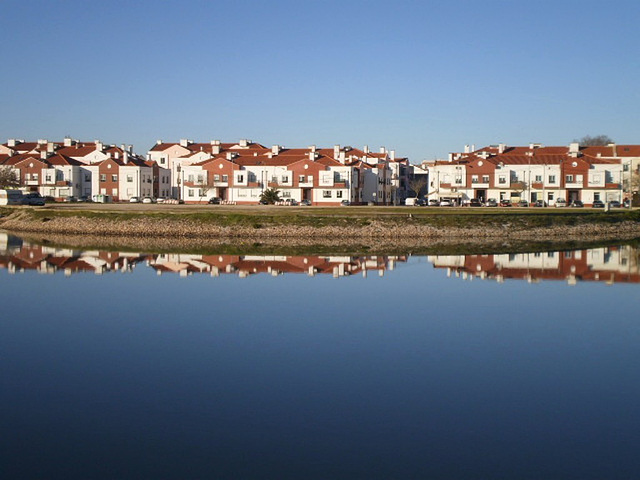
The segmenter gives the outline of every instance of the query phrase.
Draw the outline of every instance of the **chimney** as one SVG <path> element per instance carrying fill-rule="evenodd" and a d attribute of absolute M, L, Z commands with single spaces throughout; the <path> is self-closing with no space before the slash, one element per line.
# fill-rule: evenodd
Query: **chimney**
<path fill-rule="evenodd" d="M 280 146 L 278 145 L 273 145 L 271 149 L 271 153 L 274 155 L 278 155 L 280 152 Z"/>
<path fill-rule="evenodd" d="M 95 141 L 96 149 L 101 152 L 104 150 L 104 144 L 98 140 Z"/>
<path fill-rule="evenodd" d="M 574 158 L 578 156 L 580 147 L 579 148 L 579 143 L 575 142 L 569 144 L 569 155 Z"/>
<path fill-rule="evenodd" d="M 381 151 L 379 152 L 383 154 L 387 153 L 387 151 L 385 147 L 383 146 L 381 146 L 379 151 Z"/>
<path fill-rule="evenodd" d="M 64 140 L 64 146 L 67 147 L 68 147 L 72 146 L 73 142 L 71 138 L 69 137 L 65 137 Z"/>
<path fill-rule="evenodd" d="M 133 154 L 133 145 L 128 145 L 128 152 L 131 154 Z"/>
<path fill-rule="evenodd" d="M 163 143 L 163 140 L 162 139 L 158 139 L 156 142 L 156 145 L 159 145 Z"/>
<path fill-rule="evenodd" d="M 454 153 L 450 152 L 448 155 L 448 161 L 451 162 L 453 161 Z"/>
<path fill-rule="evenodd" d="M 226 159 L 232 162 L 235 157 L 235 152 L 227 152 L 226 155 Z"/>
<path fill-rule="evenodd" d="M 339 162 L 343 164 L 347 163 L 346 162 L 346 155 L 344 151 L 340 151 L 339 154 Z"/>
<path fill-rule="evenodd" d="M 15 147 L 16 145 L 16 139 L 8 139 L 7 145 L 9 146 L 7 147 Z"/>
<path fill-rule="evenodd" d="M 395 161 L 395 154 L 396 154 L 395 150 L 391 150 L 389 153 L 390 155 L 390 159 L 393 161 Z"/>
<path fill-rule="evenodd" d="M 334 151 L 333 155 L 335 160 L 338 160 L 340 153 L 340 145 L 334 145 Z"/>
<path fill-rule="evenodd" d="M 220 140 L 211 140 L 210 144 L 213 146 L 215 145 L 219 146 L 221 144 Z"/>
<path fill-rule="evenodd" d="M 41 145 L 45 145 L 49 142 L 45 139 L 38 139 L 37 142 L 38 145 L 43 146 Z"/>
<path fill-rule="evenodd" d="M 211 151 L 213 155 L 217 155 L 220 154 L 221 150 L 221 146 L 219 144 L 217 145 L 212 145 L 211 147 Z"/>
<path fill-rule="evenodd" d="M 471 152 L 475 152 L 476 148 L 475 149 L 475 144 L 472 144 L 471 147 Z"/>
<path fill-rule="evenodd" d="M 116 160 L 120 158 L 119 151 L 116 150 L 114 156 L 114 157 Z"/>
<path fill-rule="evenodd" d="M 314 150 L 310 150 L 308 156 L 310 161 L 315 161 L 316 157 L 316 154 Z"/>
<path fill-rule="evenodd" d="M 129 159 L 128 151 L 126 150 L 124 150 L 123 155 L 123 163 L 126 164 L 128 163 Z"/>
<path fill-rule="evenodd" d="M 245 148 L 249 147 L 248 146 L 248 140 L 246 139 L 241 139 L 239 142 L 239 146 Z"/>
<path fill-rule="evenodd" d="M 190 143 L 191 142 L 187 139 L 180 139 L 180 143 L 179 141 L 180 146 L 187 148 Z"/>
<path fill-rule="evenodd" d="M 48 154 L 47 150 L 44 149 L 40 151 L 40 157 L 43 161 L 44 160 L 48 158 Z"/>
<path fill-rule="evenodd" d="M 470 153 L 470 147 L 468 144 L 464 146 L 464 153 L 466 154 Z"/>
<path fill-rule="evenodd" d="M 363 150 L 365 154 L 369 154 L 370 152 L 368 145 L 364 145 Z"/>
<path fill-rule="evenodd" d="M 315 153 L 316 151 L 316 145 L 311 145 L 308 147 L 311 153 Z"/>
<path fill-rule="evenodd" d="M 49 153 L 53 153 L 55 151 L 55 147 L 53 142 L 47 142 L 47 152 Z"/>
<path fill-rule="evenodd" d="M 613 148 L 612 149 L 612 156 L 616 157 L 617 155 L 617 145 L 615 143 L 611 143 L 606 146 Z"/>
<path fill-rule="evenodd" d="M 499 154 L 503 154 L 506 149 L 506 144 L 502 143 L 500 143 L 498 147 L 498 152 Z"/>

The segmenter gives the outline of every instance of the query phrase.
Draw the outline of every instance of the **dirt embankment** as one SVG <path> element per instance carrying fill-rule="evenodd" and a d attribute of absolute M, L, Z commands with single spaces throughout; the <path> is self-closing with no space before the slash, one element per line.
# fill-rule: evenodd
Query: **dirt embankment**
<path fill-rule="evenodd" d="M 506 217 L 492 224 L 467 222 L 463 228 L 454 223 L 446 226 L 432 225 L 406 215 L 389 218 L 368 218 L 364 222 L 359 216 L 333 224 L 328 222 L 311 225 L 306 222 L 291 222 L 284 224 L 264 219 L 225 224 L 199 219 L 188 215 L 156 216 L 135 216 L 127 218 L 106 215 L 94 216 L 49 214 L 26 209 L 11 211 L 0 219 L 0 228 L 17 233 L 35 233 L 41 235 L 83 236 L 88 239 L 112 239 L 125 238 L 168 243 L 197 243 L 226 240 L 240 243 L 266 241 L 277 244 L 303 245 L 313 243 L 317 244 L 378 243 L 413 246 L 437 243 L 450 243 L 459 244 L 518 241 L 541 242 L 595 240 L 620 240 L 640 238 L 640 222 L 632 221 L 580 223 L 572 225 L 551 223 L 542 226 L 531 223 L 518 216 Z"/>

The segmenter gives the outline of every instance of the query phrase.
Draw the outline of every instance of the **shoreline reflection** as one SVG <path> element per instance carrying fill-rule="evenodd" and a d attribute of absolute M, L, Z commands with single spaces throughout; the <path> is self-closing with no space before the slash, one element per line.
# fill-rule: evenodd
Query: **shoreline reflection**
<path fill-rule="evenodd" d="M 243 278 L 259 274 L 275 276 L 286 274 L 327 275 L 337 278 L 358 275 L 365 277 L 371 274 L 381 276 L 408 261 L 411 255 L 275 255 L 205 254 L 124 252 L 63 248 L 27 242 L 12 234 L 0 233 L 0 268 L 11 274 L 33 271 L 43 274 L 62 273 L 67 276 L 82 273 L 104 274 L 117 272 L 130 273 L 139 265 L 155 270 L 157 275 L 174 274 L 185 277 L 197 274 L 212 276 L 233 275 Z M 638 248 L 628 245 L 585 249 L 525 253 L 468 255 L 431 255 L 422 257 L 436 269 L 446 270 L 446 275 L 464 280 L 491 280 L 501 283 L 507 280 L 522 280 L 532 284 L 544 281 L 563 281 L 573 286 L 579 282 L 628 283 L 640 283 L 640 265 Z"/>

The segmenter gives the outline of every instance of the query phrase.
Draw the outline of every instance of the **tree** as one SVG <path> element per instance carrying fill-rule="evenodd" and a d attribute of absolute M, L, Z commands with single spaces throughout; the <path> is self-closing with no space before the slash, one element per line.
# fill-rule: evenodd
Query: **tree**
<path fill-rule="evenodd" d="M 423 188 L 427 186 L 427 179 L 422 175 L 418 176 L 415 176 L 408 181 L 409 189 L 416 193 L 416 197 L 419 197 L 421 192 Z"/>
<path fill-rule="evenodd" d="M 279 190 L 275 188 L 269 188 L 264 190 L 260 196 L 260 202 L 266 204 L 274 204 L 280 200 L 279 194 Z"/>
<path fill-rule="evenodd" d="M 20 185 L 19 179 L 15 171 L 10 167 L 6 166 L 2 166 L 0 169 L 0 187 L 6 188 L 10 188 L 17 187 Z"/>
<path fill-rule="evenodd" d="M 522 198 L 522 193 L 524 193 L 528 188 L 528 183 L 524 181 L 516 181 L 511 184 L 511 188 L 520 194 L 517 195 Z"/>
<path fill-rule="evenodd" d="M 581 146 L 605 146 L 609 144 L 614 142 L 609 136 L 605 135 L 599 135 L 592 137 L 588 135 L 578 140 L 573 140 Z"/>
<path fill-rule="evenodd" d="M 212 180 L 208 179 L 202 181 L 197 184 L 199 191 L 200 203 L 204 197 L 206 197 L 209 192 L 212 188 L 215 188 L 215 182 Z"/>

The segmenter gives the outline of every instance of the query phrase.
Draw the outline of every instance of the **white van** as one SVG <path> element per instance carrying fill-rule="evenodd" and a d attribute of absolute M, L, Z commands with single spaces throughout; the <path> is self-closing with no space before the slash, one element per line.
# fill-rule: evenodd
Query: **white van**
<path fill-rule="evenodd" d="M 18 190 L 0 189 L 0 205 L 22 205 L 23 199 L 23 195 L 22 191 Z"/>
<path fill-rule="evenodd" d="M 416 206 L 417 202 L 418 199 L 414 197 L 410 197 L 405 199 L 405 205 L 408 206 Z"/>

